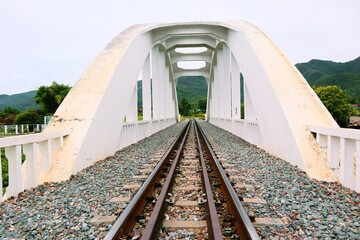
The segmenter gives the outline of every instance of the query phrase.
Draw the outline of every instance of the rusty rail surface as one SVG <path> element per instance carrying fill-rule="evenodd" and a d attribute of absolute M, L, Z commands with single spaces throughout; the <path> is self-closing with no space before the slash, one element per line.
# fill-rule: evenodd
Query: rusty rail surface
<path fill-rule="evenodd" d="M 191 126 L 194 126 L 197 146 L 200 158 L 202 183 L 207 200 L 205 207 L 207 211 L 206 218 L 208 230 L 208 237 L 212 240 L 224 239 L 215 204 L 206 165 L 205 159 L 209 161 L 220 183 L 221 189 L 226 198 L 227 205 L 232 215 L 236 218 L 235 227 L 241 239 L 260 239 L 229 180 L 228 179 L 225 172 L 219 162 L 211 148 L 211 146 L 204 133 L 196 121 L 191 120 L 166 152 L 149 177 L 135 195 L 129 204 L 110 230 L 105 239 L 119 239 L 119 237 L 126 237 L 132 229 L 136 221 L 136 216 L 140 214 L 147 202 L 147 197 L 150 196 L 166 165 L 173 159 L 172 164 L 157 200 L 151 215 L 142 234 L 141 240 L 158 239 L 167 205 L 166 198 L 172 188 L 177 170 L 176 169 L 180 161 L 185 143 Z"/>
<path fill-rule="evenodd" d="M 195 131 L 201 166 L 202 175 L 201 173 L 203 187 L 206 194 L 207 202 L 207 206 L 208 214 L 207 219 L 208 231 L 209 239 L 223 239 L 223 237 L 219 220 L 216 207 L 215 205 L 214 198 L 212 193 L 211 186 L 204 157 L 203 152 L 204 147 L 202 146 L 197 124 L 195 124 Z"/>
<path fill-rule="evenodd" d="M 229 209 L 233 215 L 236 219 L 235 225 L 239 233 L 240 239 L 260 239 L 260 238 L 255 229 L 251 221 L 241 203 L 237 194 L 233 188 L 223 169 L 213 151 L 210 144 L 201 128 L 198 123 L 195 124 L 198 126 L 200 139 L 202 139 L 205 152 L 204 154 L 210 161 L 214 170 L 216 173 L 220 182 L 221 182 L 221 187 L 222 191 L 226 196 Z"/>
<path fill-rule="evenodd" d="M 126 236 L 132 229 L 136 222 L 136 216 L 141 213 L 142 209 L 147 203 L 147 197 L 151 194 L 163 171 L 169 159 L 172 157 L 171 154 L 179 145 L 179 143 L 187 133 L 190 125 L 190 121 L 174 141 L 151 173 L 147 179 L 142 185 L 120 216 L 116 221 L 104 239 L 110 240 L 111 239 L 117 239 L 121 236 Z"/>
<path fill-rule="evenodd" d="M 166 199 L 167 195 L 170 191 L 174 182 L 176 172 L 176 168 L 179 162 L 183 149 L 184 144 L 185 142 L 190 128 L 193 123 L 190 121 L 186 132 L 177 151 L 176 157 L 174 158 L 173 163 L 163 186 L 160 194 L 157 199 L 157 201 L 150 218 L 147 224 L 142 236 L 141 240 L 152 239 L 157 239 L 159 234 L 159 230 L 160 230 L 163 219 L 164 212 L 166 208 L 167 204 L 166 203 Z"/>

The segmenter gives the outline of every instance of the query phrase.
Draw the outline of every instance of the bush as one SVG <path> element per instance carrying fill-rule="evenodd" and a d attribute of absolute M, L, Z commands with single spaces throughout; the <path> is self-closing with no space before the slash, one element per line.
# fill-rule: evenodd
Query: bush
<path fill-rule="evenodd" d="M 21 113 L 15 118 L 15 124 L 41 124 L 43 121 L 43 116 L 39 114 L 36 110 L 28 110 L 28 111 Z"/>

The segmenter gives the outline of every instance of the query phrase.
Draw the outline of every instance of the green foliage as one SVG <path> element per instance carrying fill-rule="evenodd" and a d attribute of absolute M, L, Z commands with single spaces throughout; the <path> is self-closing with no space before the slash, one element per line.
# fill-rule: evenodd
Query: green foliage
<path fill-rule="evenodd" d="M 21 112 L 17 109 L 12 107 L 6 107 L 3 111 L 3 113 L 8 114 L 17 114 Z"/>
<path fill-rule="evenodd" d="M 138 80 L 140 81 L 137 81 L 137 95 L 138 107 L 141 107 L 142 108 L 142 80 Z M 140 110 L 142 111 L 142 109 Z"/>
<path fill-rule="evenodd" d="M 182 98 L 182 99 L 179 104 L 179 113 L 184 116 L 190 116 L 191 105 L 190 104 L 186 98 Z"/>
<path fill-rule="evenodd" d="M 244 103 L 241 103 L 241 119 L 245 119 L 245 107 Z"/>
<path fill-rule="evenodd" d="M 180 77 L 178 80 L 176 89 L 177 91 L 177 95 L 179 102 L 180 100 L 181 99 L 186 98 L 191 106 L 191 109 L 197 109 L 200 100 L 208 98 L 207 97 L 207 85 L 206 81 L 204 77 L 196 76 L 192 76 L 188 77 Z"/>
<path fill-rule="evenodd" d="M 205 113 L 203 112 L 199 112 L 201 113 L 197 113 L 193 115 L 193 117 L 198 119 L 201 120 L 205 120 Z"/>
<path fill-rule="evenodd" d="M 314 89 L 316 93 L 329 111 L 334 118 L 341 127 L 348 127 L 349 117 L 350 119 L 351 114 L 354 110 L 350 102 L 350 98 L 347 94 L 346 91 L 337 86 L 326 86 L 324 87 L 318 87 Z"/>
<path fill-rule="evenodd" d="M 10 107 L 17 109 L 21 111 L 22 111 L 30 109 L 38 109 L 39 107 L 36 103 L 34 98 L 36 93 L 36 91 L 30 91 L 28 92 L 11 95 L 0 95 L 0 111 L 4 111 L 5 108 Z"/>
<path fill-rule="evenodd" d="M 3 195 L 5 192 L 6 188 L 8 185 L 8 161 L 5 157 L 5 150 L 4 148 L 0 148 L 1 163 L 2 171 L 2 179 Z"/>
<path fill-rule="evenodd" d="M 178 80 L 176 88 L 177 90 L 177 94 L 179 105 L 179 112 L 180 110 L 180 99 L 182 100 L 184 97 L 190 105 L 189 116 L 192 112 L 196 113 L 200 108 L 200 111 L 204 112 L 206 111 L 207 97 L 207 84 L 205 78 L 196 76 L 191 76 L 189 77 L 182 77 Z M 142 82 L 141 80 L 137 82 L 138 106 L 138 111 L 139 115 L 142 115 Z M 193 109 L 193 111 L 190 110 Z"/>
<path fill-rule="evenodd" d="M 349 95 L 354 103 L 360 103 L 360 74 L 348 73 L 338 73 L 330 75 L 329 75 L 321 77 L 321 78 L 316 80 L 313 84 L 315 86 L 326 86 L 335 85 L 341 87 L 341 88 L 346 90 L 346 91 Z"/>
<path fill-rule="evenodd" d="M 35 96 L 36 103 L 40 104 L 42 111 L 47 114 L 48 113 L 55 113 L 55 112 L 71 88 L 68 86 L 63 84 L 59 84 L 55 82 L 53 82 L 51 86 L 42 86 L 36 91 L 36 95 Z"/>
<path fill-rule="evenodd" d="M 204 99 L 200 99 L 198 103 L 198 106 L 201 112 L 206 112 L 207 104 L 207 100 L 205 97 Z"/>
<path fill-rule="evenodd" d="M 39 114 L 39 112 L 33 109 L 25 112 L 23 112 L 17 115 L 15 119 L 15 124 L 39 124 L 43 123 L 43 115 Z"/>
<path fill-rule="evenodd" d="M 0 112 L 0 124 L 10 125 L 14 124 L 15 119 L 16 117 L 20 112 L 20 111 L 14 108 L 10 107 L 6 107 L 3 111 L 4 112 Z"/>
<path fill-rule="evenodd" d="M 360 57 L 354 60 L 344 63 L 338 63 L 330 61 L 316 60 L 312 60 L 306 63 L 302 63 L 296 64 L 296 66 L 306 79 L 311 86 L 326 86 L 335 85 L 340 87 L 345 90 L 350 95 L 352 103 L 360 103 Z"/>

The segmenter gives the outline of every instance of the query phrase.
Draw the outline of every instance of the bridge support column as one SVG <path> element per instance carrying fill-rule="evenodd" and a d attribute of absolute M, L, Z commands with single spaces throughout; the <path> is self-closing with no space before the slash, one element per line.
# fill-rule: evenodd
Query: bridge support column
<path fill-rule="evenodd" d="M 22 158 L 21 151 L 21 145 L 15 145 L 17 146 L 7 147 L 5 149 L 5 156 L 7 156 L 9 168 L 8 166 L 9 174 L 9 185 L 7 189 L 7 195 L 10 196 L 17 196 L 18 193 L 22 191 L 22 169 L 21 156 Z"/>
<path fill-rule="evenodd" d="M 223 112 L 223 114 L 222 114 L 224 118 L 231 118 L 231 92 L 230 73 L 231 69 L 230 58 L 231 58 L 229 49 L 225 44 L 222 49 L 221 60 L 222 70 L 221 83 L 219 83 L 223 86 L 222 95 L 223 103 L 221 106 L 221 108 Z"/>
<path fill-rule="evenodd" d="M 143 66 L 142 71 L 142 98 L 143 116 L 143 120 L 151 120 L 151 86 L 150 82 L 151 82 L 150 62 L 150 54 L 149 54 L 146 59 Z"/>
<path fill-rule="evenodd" d="M 26 167 L 26 180 L 24 184 L 24 189 L 29 189 L 38 185 L 38 147 L 37 143 L 29 143 L 31 144 L 27 144 L 23 145 L 23 150 L 26 157 L 26 163 L 25 161 Z"/>
<path fill-rule="evenodd" d="M 135 82 L 135 84 L 133 88 L 133 90 L 130 101 L 126 117 L 126 121 L 129 122 L 139 121 L 138 120 L 138 115 L 137 98 L 137 82 Z"/>
<path fill-rule="evenodd" d="M 353 189 L 355 189 L 355 185 L 353 185 L 354 170 L 353 157 L 356 150 L 356 141 L 355 141 L 351 139 L 341 138 L 340 141 L 340 183 L 341 183 L 346 187 Z"/>
<path fill-rule="evenodd" d="M 179 117 L 178 106 L 177 100 L 176 87 L 176 83 L 175 79 L 174 79 L 172 74 L 169 73 L 170 82 L 171 86 L 171 97 L 172 95 L 171 102 L 172 106 L 170 107 L 171 109 L 171 115 L 169 116 L 175 116 L 177 121 L 180 121 Z"/>
<path fill-rule="evenodd" d="M 165 77 L 165 84 L 166 94 L 165 98 L 166 104 L 165 109 L 166 107 L 166 118 L 169 118 L 174 115 L 171 115 L 172 101 L 172 97 L 171 84 L 169 75 L 170 71 L 170 70 L 169 66 L 166 66 Z"/>
<path fill-rule="evenodd" d="M 232 109 L 232 118 L 235 119 L 240 119 L 241 117 L 241 107 L 240 88 L 240 70 L 235 58 L 234 57 L 232 53 L 231 56 L 231 96 L 232 105 L 231 103 Z"/>
<path fill-rule="evenodd" d="M 218 49 L 217 58 L 217 72 L 215 81 L 217 81 L 218 93 L 217 101 L 218 103 L 218 114 L 220 118 L 224 118 L 225 116 L 225 91 L 224 74 L 223 53 L 223 49 Z"/>
<path fill-rule="evenodd" d="M 216 118 L 219 117 L 220 117 L 219 110 L 219 93 L 220 91 L 218 73 L 218 69 L 217 65 L 214 65 L 213 70 L 214 68 L 213 72 L 212 87 L 212 93 L 211 116 Z"/>
<path fill-rule="evenodd" d="M 160 50 L 159 53 L 159 80 L 159 94 L 160 114 L 160 119 L 162 119 L 166 117 L 166 74 L 165 59 L 165 55 L 164 51 Z"/>
<path fill-rule="evenodd" d="M 160 119 L 160 98 L 159 94 L 160 90 L 159 81 L 160 83 L 159 74 L 160 76 L 159 69 L 159 46 L 155 46 L 152 50 L 151 56 L 152 70 L 152 92 L 153 112 L 153 119 Z"/>
<path fill-rule="evenodd" d="M 244 76 L 243 84 L 244 92 L 244 114 L 246 119 L 249 120 L 256 120 L 253 104 L 250 96 L 251 96 L 248 89 L 247 84 L 247 80 Z"/>

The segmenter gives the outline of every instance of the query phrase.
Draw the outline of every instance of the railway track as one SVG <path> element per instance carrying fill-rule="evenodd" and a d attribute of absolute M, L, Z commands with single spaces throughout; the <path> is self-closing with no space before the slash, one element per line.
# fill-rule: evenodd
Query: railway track
<path fill-rule="evenodd" d="M 195 120 L 191 120 L 170 147 L 164 155 L 110 230 L 105 239 L 260 239 L 243 207 L 226 174 L 211 148 L 205 136 Z"/>

